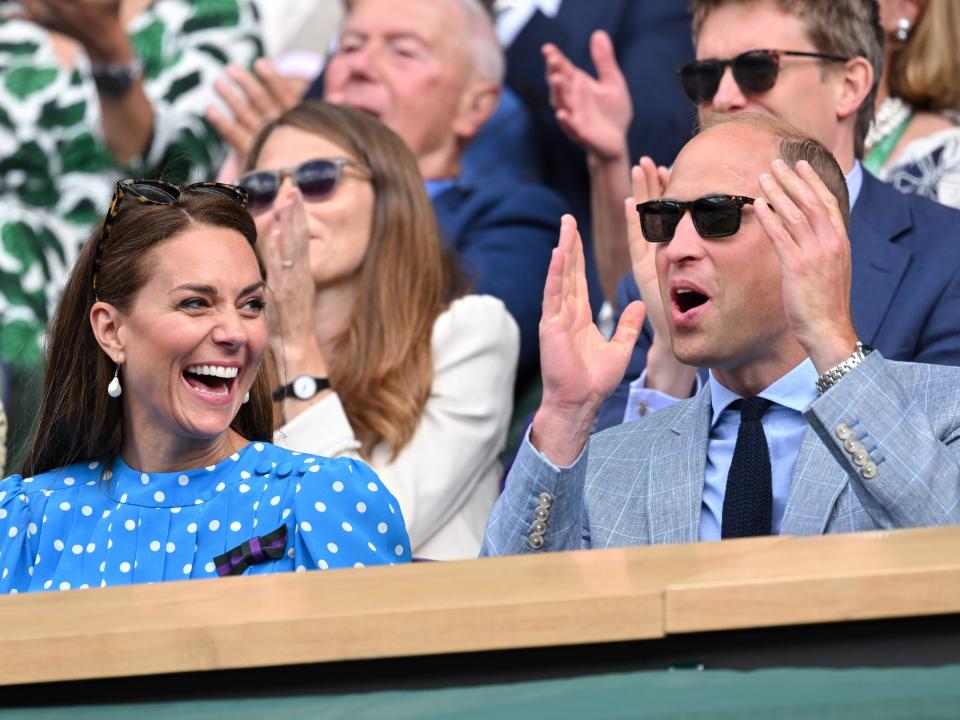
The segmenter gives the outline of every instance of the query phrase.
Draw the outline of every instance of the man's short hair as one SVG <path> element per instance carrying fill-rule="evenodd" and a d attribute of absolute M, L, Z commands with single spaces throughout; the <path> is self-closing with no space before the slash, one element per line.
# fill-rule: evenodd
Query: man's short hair
<path fill-rule="evenodd" d="M 505 58 L 493 25 L 490 13 L 480 0 L 454 0 L 463 10 L 466 21 L 463 31 L 469 50 L 469 55 L 473 71 L 486 80 L 498 86 L 502 85 L 505 73 Z"/>
<path fill-rule="evenodd" d="M 855 154 L 859 159 L 863 156 L 865 139 L 873 116 L 877 90 L 883 71 L 885 34 L 880 24 L 879 7 L 876 0 L 692 0 L 694 44 L 697 39 L 707 16 L 716 9 L 727 5 L 771 2 L 783 12 L 801 18 L 805 23 L 808 36 L 817 52 L 851 58 L 862 57 L 868 60 L 874 71 L 873 86 L 858 111 L 855 133 Z"/>
<path fill-rule="evenodd" d="M 701 132 L 725 125 L 732 125 L 744 127 L 754 133 L 763 133 L 775 141 L 775 155 L 793 168 L 802 160 L 807 161 L 830 192 L 836 198 L 843 217 L 845 227 L 849 227 L 850 202 L 848 188 L 844 174 L 833 154 L 826 147 L 791 124 L 775 116 L 744 112 L 742 113 L 710 113 L 703 118 L 701 124 Z"/>

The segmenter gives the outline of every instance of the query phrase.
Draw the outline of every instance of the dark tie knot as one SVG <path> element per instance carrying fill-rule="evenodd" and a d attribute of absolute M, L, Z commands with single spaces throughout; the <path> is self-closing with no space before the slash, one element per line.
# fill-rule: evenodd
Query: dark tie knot
<path fill-rule="evenodd" d="M 760 420 L 771 405 L 772 401 L 759 397 L 754 396 L 737 401 L 733 405 L 734 408 L 739 408 L 741 415 L 741 422 L 746 421 L 753 421 Z"/>

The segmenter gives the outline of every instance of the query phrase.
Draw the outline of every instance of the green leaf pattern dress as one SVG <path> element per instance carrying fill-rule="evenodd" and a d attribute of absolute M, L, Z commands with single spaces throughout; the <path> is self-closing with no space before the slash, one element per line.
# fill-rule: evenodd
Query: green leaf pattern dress
<path fill-rule="evenodd" d="M 63 69 L 44 28 L 18 20 L 0 20 L 0 363 L 8 368 L 40 366 L 43 333 L 62 286 L 80 248 L 105 211 L 117 179 L 124 177 L 162 177 L 177 183 L 212 178 L 226 155 L 223 143 L 203 118 L 204 110 L 215 97 L 211 83 L 222 75 L 227 61 L 248 67 L 262 52 L 256 13 L 251 0 L 158 0 L 133 20 L 128 30 L 135 51 L 145 64 L 144 88 L 154 110 L 153 139 L 144 155 L 128 167 L 117 167 L 102 137 L 99 101 L 86 55 L 79 56 L 74 71 Z"/>

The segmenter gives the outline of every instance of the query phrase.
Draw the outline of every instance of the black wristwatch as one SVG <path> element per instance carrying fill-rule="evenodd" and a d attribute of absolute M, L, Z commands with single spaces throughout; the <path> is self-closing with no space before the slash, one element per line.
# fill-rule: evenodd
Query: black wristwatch
<path fill-rule="evenodd" d="M 306 375 L 300 375 L 287 385 L 279 387 L 274 391 L 272 396 L 274 401 L 281 401 L 287 398 L 294 398 L 300 400 L 308 400 L 315 397 L 320 391 L 331 388 L 330 383 L 328 378 L 323 378 Z"/>
<path fill-rule="evenodd" d="M 118 98 L 126 95 L 130 90 L 136 80 L 142 78 L 144 70 L 144 61 L 138 57 L 134 57 L 129 63 L 108 63 L 101 65 L 95 65 L 91 68 L 93 78 L 99 93 L 108 97 Z"/>

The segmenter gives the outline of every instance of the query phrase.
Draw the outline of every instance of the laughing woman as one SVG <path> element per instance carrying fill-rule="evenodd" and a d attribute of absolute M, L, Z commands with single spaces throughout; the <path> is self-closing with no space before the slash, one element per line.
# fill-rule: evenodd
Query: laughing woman
<path fill-rule="evenodd" d="M 255 249 L 256 231 L 241 188 L 203 183 L 183 189 L 154 181 L 119 182 L 107 220 L 83 250 L 62 297 L 53 325 L 37 435 L 21 473 L 0 481 L 0 592 L 77 588 L 227 575 L 360 566 L 410 560 L 409 546 L 399 505 L 364 463 L 298 454 L 269 444 L 273 431 L 269 382 L 263 360 L 268 351 L 265 273 Z"/>

